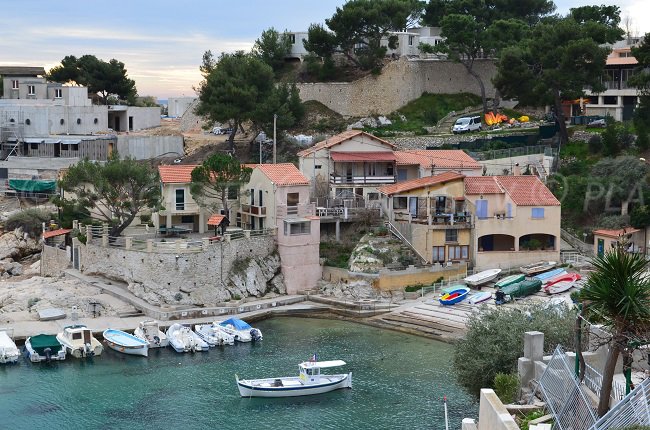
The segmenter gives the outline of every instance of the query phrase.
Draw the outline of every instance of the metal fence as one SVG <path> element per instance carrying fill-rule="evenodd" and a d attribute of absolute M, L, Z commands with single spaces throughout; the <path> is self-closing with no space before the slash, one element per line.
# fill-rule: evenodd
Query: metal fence
<path fill-rule="evenodd" d="M 603 378 L 602 374 L 595 368 L 585 362 L 585 375 L 583 381 L 586 387 L 589 388 L 598 398 L 600 395 Z M 619 384 L 614 381 L 612 384 L 611 397 L 613 400 L 618 401 L 622 400 L 625 396 L 625 387 Z"/>
<path fill-rule="evenodd" d="M 508 158 L 523 156 L 534 155 L 557 156 L 557 150 L 549 146 L 539 145 L 535 145 L 533 146 L 524 146 L 511 148 L 482 151 L 470 151 L 469 155 L 473 158 L 478 161 L 490 160 Z"/>
<path fill-rule="evenodd" d="M 609 412 L 599 419 L 595 425 L 589 430 L 621 429 L 636 425 L 642 426 L 646 426 L 650 425 L 650 379 L 646 379 L 643 383 L 630 392 L 626 397 L 612 408 Z"/>

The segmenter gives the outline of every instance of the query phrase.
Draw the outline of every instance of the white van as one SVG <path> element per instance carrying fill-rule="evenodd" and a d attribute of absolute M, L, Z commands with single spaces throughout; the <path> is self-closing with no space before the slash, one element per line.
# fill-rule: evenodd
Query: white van
<path fill-rule="evenodd" d="M 457 134 L 467 132 L 478 131 L 482 130 L 481 120 L 481 116 L 474 116 L 472 117 L 462 117 L 457 120 L 452 129 L 452 133 Z"/>

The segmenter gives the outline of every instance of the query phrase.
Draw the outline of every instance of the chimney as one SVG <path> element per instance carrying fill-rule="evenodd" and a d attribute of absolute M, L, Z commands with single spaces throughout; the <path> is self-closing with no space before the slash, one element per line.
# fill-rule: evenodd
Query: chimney
<path fill-rule="evenodd" d="M 513 175 L 516 176 L 520 176 L 521 174 L 521 169 L 519 165 L 519 163 L 515 163 L 514 167 L 513 168 Z"/>

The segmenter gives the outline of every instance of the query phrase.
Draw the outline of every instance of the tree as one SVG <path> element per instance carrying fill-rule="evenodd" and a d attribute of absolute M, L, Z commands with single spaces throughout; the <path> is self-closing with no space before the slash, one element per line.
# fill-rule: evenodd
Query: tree
<path fill-rule="evenodd" d="M 636 201 L 643 201 L 643 196 L 649 192 L 646 178 L 650 170 L 647 164 L 632 156 L 622 156 L 615 158 L 605 158 L 594 165 L 591 171 L 591 180 L 593 184 L 601 184 L 600 195 L 596 200 L 599 202 L 598 209 L 600 211 L 613 207 L 621 207 L 621 215 L 627 215 L 630 204 Z"/>
<path fill-rule="evenodd" d="M 605 318 L 605 323 L 611 334 L 611 339 L 604 370 L 598 408 L 599 417 L 608 411 L 613 378 L 618 357 L 622 353 L 627 360 L 631 360 L 631 348 L 641 339 L 646 338 L 650 320 L 650 281 L 646 276 L 646 261 L 644 255 L 625 252 L 621 245 L 592 260 L 595 270 L 589 277 L 579 297 L 588 304 L 588 314 L 600 315 Z"/>
<path fill-rule="evenodd" d="M 232 121 L 232 131 L 228 140 L 231 149 L 234 149 L 234 138 L 237 131 L 244 121 L 252 120 L 261 105 L 265 103 L 274 90 L 273 71 L 271 67 L 252 55 L 245 54 L 242 50 L 232 54 L 223 53 L 212 68 L 206 68 L 207 75 L 199 88 L 199 103 L 196 109 L 196 113 L 204 116 L 213 122 L 223 122 Z M 204 55 L 204 66 L 206 61 L 206 55 Z"/>
<path fill-rule="evenodd" d="M 238 190 L 249 181 L 252 169 L 244 166 L 235 158 L 227 154 L 219 153 L 215 153 L 194 169 L 191 174 L 191 180 L 190 191 L 194 200 L 201 206 L 216 212 L 217 206 L 214 201 L 220 201 L 225 214 L 229 217 L 228 195 L 229 189 L 234 189 Z"/>
<path fill-rule="evenodd" d="M 647 71 L 650 70 L 650 33 L 647 33 L 639 45 L 631 49 L 632 55 L 638 60 L 638 65 L 635 69 L 635 74 L 630 78 L 629 83 L 636 88 L 639 96 L 639 103 L 635 110 L 634 123 L 637 133 L 637 147 L 643 151 L 647 150 L 650 145 L 650 73 Z"/>
<path fill-rule="evenodd" d="M 67 204 L 74 204 L 79 208 L 84 208 L 90 211 L 92 217 L 109 224 L 110 228 L 110 236 L 119 236 L 125 228 L 129 226 L 139 212 L 144 209 L 160 210 L 160 184 L 157 171 L 148 165 L 139 162 L 131 158 L 120 159 L 117 153 L 113 152 L 108 161 L 104 164 L 87 160 L 82 161 L 70 167 L 59 181 L 59 187 L 70 194 L 70 197 L 56 198 L 54 203 L 60 206 Z"/>
<path fill-rule="evenodd" d="M 47 75 L 47 80 L 63 83 L 73 83 L 88 87 L 89 93 L 98 95 L 104 104 L 107 104 L 110 95 L 116 95 L 125 100 L 133 100 L 137 94 L 135 82 L 128 78 L 124 63 L 112 58 L 108 63 L 92 55 L 85 55 L 79 58 L 72 56 L 67 56 L 61 61 L 61 65 L 51 69 Z"/>
<path fill-rule="evenodd" d="M 288 34 L 285 32 L 281 34 L 272 27 L 263 31 L 259 39 L 256 40 L 252 50 L 253 55 L 255 56 L 272 68 L 275 73 L 282 69 L 285 64 L 285 58 L 289 53 L 291 49 L 291 41 Z"/>
<path fill-rule="evenodd" d="M 567 144 L 568 136 L 562 106 L 562 99 L 574 99 L 585 96 L 584 88 L 589 85 L 594 93 L 604 90 L 601 79 L 609 49 L 601 44 L 614 42 L 622 37 L 622 31 L 618 26 L 620 19 L 618 6 L 592 6 L 574 9 L 565 17 L 556 16 L 545 18 L 533 27 L 529 35 L 517 44 L 503 50 L 498 61 L 497 75 L 494 79 L 495 86 L 505 97 L 514 98 L 527 105 L 553 105 L 560 130 L 560 144 Z"/>

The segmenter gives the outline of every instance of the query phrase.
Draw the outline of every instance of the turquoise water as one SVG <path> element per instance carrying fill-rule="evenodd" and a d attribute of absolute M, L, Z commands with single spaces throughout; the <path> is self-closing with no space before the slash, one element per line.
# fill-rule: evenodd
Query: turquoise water
<path fill-rule="evenodd" d="M 121 429 L 300 429 L 444 429 L 443 395 L 447 396 L 451 429 L 459 429 L 463 417 L 475 417 L 478 411 L 477 402 L 455 383 L 450 363 L 452 346 L 435 341 L 347 322 L 315 319 L 276 318 L 255 324 L 264 334 L 263 342 L 256 344 L 241 344 L 194 354 L 177 354 L 172 349 L 150 351 L 150 358 L 126 356 L 107 349 L 102 356 L 89 360 L 68 359 L 64 362 L 38 365 L 23 359 L 17 366 L 0 366 L 0 429 L 72 428 Z M 342 359 L 349 364 L 340 372 L 353 371 L 353 390 L 346 389 L 315 396 L 277 399 L 240 398 L 235 382 L 235 373 L 244 378 L 254 378 L 297 375 L 297 364 L 308 359 L 317 352 L 319 360 Z"/>

